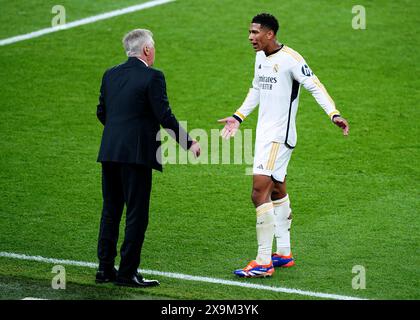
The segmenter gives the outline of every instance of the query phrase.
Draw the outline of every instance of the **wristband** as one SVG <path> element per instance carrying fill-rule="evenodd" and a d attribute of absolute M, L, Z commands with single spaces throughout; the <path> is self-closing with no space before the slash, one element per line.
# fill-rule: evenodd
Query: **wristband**
<path fill-rule="evenodd" d="M 238 116 L 235 114 L 234 113 L 232 117 L 236 119 L 239 123 L 242 123 L 243 120 Z"/>
<path fill-rule="evenodd" d="M 332 120 L 333 122 L 336 117 L 341 117 L 341 115 L 340 114 L 336 114 L 334 115 L 333 115 L 331 120 Z"/>

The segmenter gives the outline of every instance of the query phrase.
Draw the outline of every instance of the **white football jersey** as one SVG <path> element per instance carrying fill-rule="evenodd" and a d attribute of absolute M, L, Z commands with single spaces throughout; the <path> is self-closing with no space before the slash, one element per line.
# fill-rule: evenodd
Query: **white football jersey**
<path fill-rule="evenodd" d="M 284 143 L 290 148 L 294 148 L 297 140 L 296 127 L 295 123 L 299 100 L 299 93 L 300 85 L 303 85 L 314 97 L 318 103 L 331 118 L 339 113 L 335 106 L 334 102 L 329 95 L 324 87 L 313 73 L 305 61 L 299 53 L 284 45 L 280 50 L 269 56 L 265 56 L 263 51 L 257 52 L 256 56 L 254 77 L 251 88 L 241 107 L 235 112 L 234 116 L 242 121 L 259 105 L 259 109 L 258 122 L 256 132 L 256 140 L 259 141 L 263 140 Z"/>

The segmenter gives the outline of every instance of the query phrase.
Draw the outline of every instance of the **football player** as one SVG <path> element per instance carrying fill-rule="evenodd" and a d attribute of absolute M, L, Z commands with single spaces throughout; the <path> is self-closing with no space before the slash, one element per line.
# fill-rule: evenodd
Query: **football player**
<path fill-rule="evenodd" d="M 256 227 L 258 246 L 258 251 L 256 259 L 251 261 L 245 268 L 234 271 L 239 277 L 264 277 L 272 275 L 275 267 L 291 267 L 295 264 L 290 247 L 290 229 L 292 220 L 290 200 L 286 190 L 286 183 L 287 167 L 297 140 L 295 121 L 299 102 L 299 93 L 301 85 L 310 92 L 334 124 L 341 128 L 346 137 L 349 132 L 349 126 L 347 120 L 341 116 L 329 94 L 300 54 L 289 47 L 279 42 L 276 37 L 279 27 L 277 19 L 271 14 L 263 13 L 255 16 L 252 20 L 249 30 L 249 39 L 256 53 L 256 57 L 252 85 L 242 105 L 232 116 L 219 120 L 224 126 L 221 133 L 222 137 L 227 139 L 235 135 L 242 121 L 259 105 L 259 109 L 254 156 L 252 200 L 256 209 Z M 275 235 L 277 246 L 276 251 L 272 254 L 272 244 Z"/>

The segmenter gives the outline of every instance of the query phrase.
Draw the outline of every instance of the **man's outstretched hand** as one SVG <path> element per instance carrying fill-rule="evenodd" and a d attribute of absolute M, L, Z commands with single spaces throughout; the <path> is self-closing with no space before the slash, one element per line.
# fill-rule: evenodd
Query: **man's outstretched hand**
<path fill-rule="evenodd" d="M 221 136 L 225 139 L 229 139 L 229 138 L 234 136 L 236 133 L 240 125 L 239 121 L 237 120 L 233 117 L 229 117 L 222 119 L 218 120 L 219 123 L 225 123 L 225 125 L 221 132 Z"/>
<path fill-rule="evenodd" d="M 193 140 L 193 141 L 190 148 L 189 149 L 193 154 L 195 158 L 198 158 L 200 155 L 201 151 L 199 143 L 195 140 Z"/>
<path fill-rule="evenodd" d="M 343 129 L 343 134 L 344 136 L 348 136 L 349 132 L 349 126 L 348 121 L 344 118 L 339 116 L 335 116 L 333 120 L 334 124 Z"/>

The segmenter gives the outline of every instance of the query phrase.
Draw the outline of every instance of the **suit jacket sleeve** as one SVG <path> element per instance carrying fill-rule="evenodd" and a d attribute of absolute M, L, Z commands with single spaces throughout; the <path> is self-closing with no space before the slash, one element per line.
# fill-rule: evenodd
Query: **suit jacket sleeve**
<path fill-rule="evenodd" d="M 184 129 L 178 122 L 170 107 L 166 91 L 166 84 L 164 76 L 162 72 L 156 70 L 151 80 L 148 90 L 148 94 L 153 113 L 158 120 L 162 127 L 166 129 L 171 136 L 186 150 L 191 147 L 192 141 L 188 134 Z"/>
<path fill-rule="evenodd" d="M 101 86 L 100 88 L 99 103 L 97 106 L 97 113 L 96 111 L 97 117 L 102 124 L 105 125 L 106 117 L 105 97 L 105 86 L 104 84 L 106 72 L 105 72 L 102 78 Z"/>

